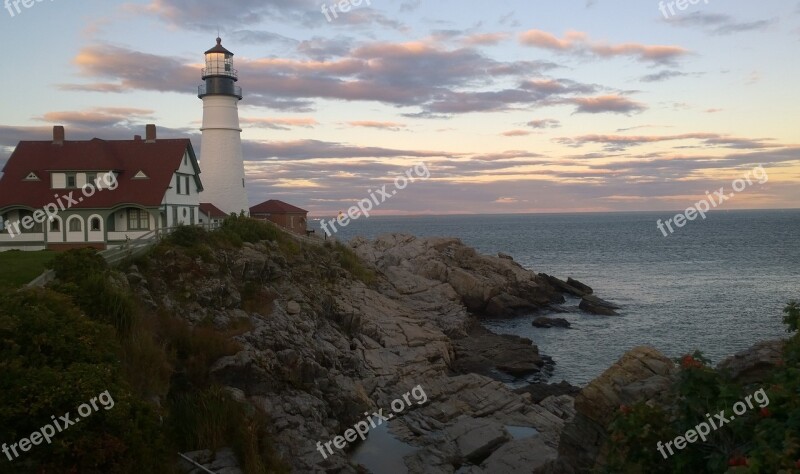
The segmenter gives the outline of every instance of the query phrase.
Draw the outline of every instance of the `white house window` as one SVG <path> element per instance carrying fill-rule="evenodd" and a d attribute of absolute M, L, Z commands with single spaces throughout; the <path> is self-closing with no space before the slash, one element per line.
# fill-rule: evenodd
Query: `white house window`
<path fill-rule="evenodd" d="M 50 223 L 50 231 L 54 232 L 58 232 L 61 230 L 60 227 L 60 221 L 57 219 L 53 219 Z"/>
<path fill-rule="evenodd" d="M 86 180 L 87 184 L 94 184 L 97 178 L 97 174 L 95 173 L 87 173 L 86 176 Z"/>
<path fill-rule="evenodd" d="M 66 175 L 66 187 L 69 188 L 75 188 L 77 187 L 76 174 L 72 173 Z"/>
<path fill-rule="evenodd" d="M 176 191 L 178 195 L 182 194 L 181 188 L 182 189 L 181 184 L 182 186 L 182 180 L 180 175 L 176 175 L 176 183 L 177 189 Z"/>
<path fill-rule="evenodd" d="M 190 190 L 190 178 L 191 177 L 187 176 L 185 178 L 185 193 L 186 195 L 190 195 L 191 191 Z"/>
<path fill-rule="evenodd" d="M 82 230 L 82 224 L 80 219 L 78 218 L 74 218 L 69 221 L 69 231 L 72 232 L 81 232 Z"/>
<path fill-rule="evenodd" d="M 129 209 L 128 212 L 128 230 L 149 230 L 150 222 L 149 215 L 146 211 L 137 209 Z"/>
<path fill-rule="evenodd" d="M 90 230 L 93 231 L 100 231 L 101 229 L 101 222 L 99 218 L 95 217 L 90 220 Z"/>

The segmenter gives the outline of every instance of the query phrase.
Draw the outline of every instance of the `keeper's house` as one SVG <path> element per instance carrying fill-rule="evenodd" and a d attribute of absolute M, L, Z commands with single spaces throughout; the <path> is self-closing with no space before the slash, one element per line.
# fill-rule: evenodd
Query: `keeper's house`
<path fill-rule="evenodd" d="M 196 224 L 200 221 L 199 194 L 203 189 L 199 176 L 200 170 L 190 139 L 157 139 L 155 125 L 147 125 L 145 139 L 137 135 L 133 140 L 110 140 L 66 141 L 63 127 L 55 126 L 52 141 L 21 141 L 4 167 L 0 187 L 0 250 L 64 250 L 81 247 L 104 249 L 122 244 L 128 239 L 152 236 L 155 231 L 183 224 Z M 42 210 L 49 210 L 53 218 L 43 214 Z M 92 192 L 92 183 L 100 184 Z"/>

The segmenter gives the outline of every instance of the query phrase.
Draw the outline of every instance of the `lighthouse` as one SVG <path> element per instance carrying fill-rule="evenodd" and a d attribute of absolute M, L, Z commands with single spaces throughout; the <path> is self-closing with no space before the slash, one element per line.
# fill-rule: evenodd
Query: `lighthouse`
<path fill-rule="evenodd" d="M 241 87 L 237 86 L 238 76 L 237 70 L 233 68 L 233 54 L 222 46 L 222 39 L 216 38 L 217 45 L 205 52 L 205 67 L 202 71 L 202 78 L 205 83 L 198 88 L 198 96 L 203 102 L 203 115 L 200 165 L 204 187 L 201 197 L 202 201 L 211 203 L 228 214 L 244 212 L 249 215 L 249 205 L 247 196 L 241 140 L 241 131 L 238 113 L 238 103 L 243 97 Z"/>

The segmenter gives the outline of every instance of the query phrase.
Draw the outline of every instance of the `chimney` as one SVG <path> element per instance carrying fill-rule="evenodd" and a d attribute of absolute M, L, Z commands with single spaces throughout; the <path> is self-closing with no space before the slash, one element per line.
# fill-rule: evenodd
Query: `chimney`
<path fill-rule="evenodd" d="M 147 124 L 146 127 L 146 143 L 155 143 L 156 141 L 156 126 L 153 124 Z"/>
<path fill-rule="evenodd" d="M 134 137 L 134 141 L 138 141 L 137 142 L 142 140 L 142 136 L 140 135 L 135 135 Z"/>
<path fill-rule="evenodd" d="M 53 126 L 53 145 L 58 145 L 60 146 L 64 144 L 65 138 L 65 130 L 63 126 Z"/>

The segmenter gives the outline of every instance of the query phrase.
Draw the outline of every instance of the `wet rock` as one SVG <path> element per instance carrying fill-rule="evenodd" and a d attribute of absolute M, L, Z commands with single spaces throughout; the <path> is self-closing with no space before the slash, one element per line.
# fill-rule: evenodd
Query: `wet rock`
<path fill-rule="evenodd" d="M 571 323 L 565 319 L 560 318 L 537 317 L 532 323 L 533 327 L 544 328 L 571 328 Z"/>
<path fill-rule="evenodd" d="M 540 272 L 539 276 L 543 277 L 549 283 L 559 291 L 573 295 L 573 296 L 582 297 L 588 293 L 564 281 L 553 276 L 548 275 Z"/>
<path fill-rule="evenodd" d="M 530 394 L 531 398 L 534 403 L 539 403 L 548 397 L 555 396 L 568 395 L 574 397 L 581 391 L 580 387 L 574 386 L 563 380 L 562 382 L 555 384 L 536 383 L 517 389 L 515 393 L 525 393 Z"/>
<path fill-rule="evenodd" d="M 570 277 L 569 276 L 566 283 L 572 287 L 577 289 L 587 294 L 593 294 L 593 289 L 587 285 L 586 285 L 581 282 Z"/>
<path fill-rule="evenodd" d="M 614 304 L 599 298 L 593 295 L 585 295 L 582 299 L 579 305 L 580 309 L 589 313 L 600 315 L 614 316 L 619 314 L 614 310 L 620 309 L 620 307 Z"/>

